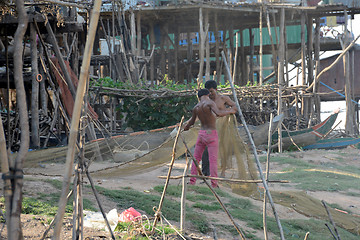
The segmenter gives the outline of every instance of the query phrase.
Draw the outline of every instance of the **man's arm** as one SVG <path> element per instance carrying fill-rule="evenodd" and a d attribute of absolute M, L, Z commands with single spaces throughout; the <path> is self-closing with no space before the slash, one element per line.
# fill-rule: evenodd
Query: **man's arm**
<path fill-rule="evenodd" d="M 225 104 L 231 108 L 233 108 L 237 111 L 236 103 L 230 99 L 231 98 L 227 96 L 223 96 L 225 101 Z"/>
<path fill-rule="evenodd" d="M 195 123 L 197 116 L 195 109 L 195 107 L 192 112 L 192 116 L 187 122 L 184 128 L 184 131 L 190 130 L 188 129 Z"/>
<path fill-rule="evenodd" d="M 209 105 L 210 108 L 217 116 L 222 117 L 228 115 L 237 113 L 236 112 L 236 108 L 231 108 L 223 110 L 219 110 L 215 103 L 216 102 L 213 102 L 209 103 Z"/>

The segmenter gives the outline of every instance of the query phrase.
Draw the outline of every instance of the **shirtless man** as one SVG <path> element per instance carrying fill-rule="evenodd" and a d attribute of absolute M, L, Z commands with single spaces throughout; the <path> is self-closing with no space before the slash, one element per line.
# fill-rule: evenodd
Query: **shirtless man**
<path fill-rule="evenodd" d="M 210 99 L 214 101 L 219 110 L 224 110 L 228 108 L 234 109 L 237 111 L 236 105 L 234 101 L 233 101 L 227 96 L 222 95 L 217 92 L 217 85 L 216 81 L 212 80 L 208 80 L 205 84 L 205 88 L 209 90 L 210 94 Z M 209 176 L 210 171 L 209 168 L 209 161 L 208 152 L 206 148 L 202 157 L 202 171 L 204 175 Z M 222 170 L 220 174 L 221 177 L 225 177 L 225 167 L 227 166 L 222 166 Z"/>
<path fill-rule="evenodd" d="M 205 89 L 198 90 L 199 103 L 195 106 L 193 110 L 191 119 L 187 123 L 184 128 L 185 131 L 189 130 L 190 126 L 192 126 L 195 122 L 196 118 L 199 118 L 201 125 L 195 147 L 194 156 L 199 163 L 206 146 L 208 148 L 210 168 L 210 176 L 217 177 L 217 167 L 218 145 L 218 137 L 216 129 L 216 116 L 224 116 L 236 113 L 236 109 L 229 109 L 219 110 L 214 101 L 210 100 L 210 94 L 209 90 Z M 197 175 L 197 169 L 195 163 L 192 163 L 191 172 L 192 175 Z M 212 187 L 218 187 L 217 180 L 211 180 Z M 194 185 L 196 182 L 196 178 L 190 178 L 190 183 L 188 184 Z"/>

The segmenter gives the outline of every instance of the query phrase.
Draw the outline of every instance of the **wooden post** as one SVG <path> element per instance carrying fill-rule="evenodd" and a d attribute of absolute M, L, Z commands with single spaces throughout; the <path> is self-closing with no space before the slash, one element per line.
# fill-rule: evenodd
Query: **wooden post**
<path fill-rule="evenodd" d="M 247 64 L 245 52 L 243 32 L 243 29 L 240 29 L 240 45 L 241 63 L 241 75 L 240 84 L 241 86 L 245 86 L 247 82 L 248 75 L 247 70 Z"/>
<path fill-rule="evenodd" d="M 137 55 L 136 54 L 136 30 L 135 15 L 133 11 L 131 11 L 130 16 L 130 24 L 131 40 L 131 51 L 133 56 Z"/>
<path fill-rule="evenodd" d="M 82 106 L 84 96 L 89 75 L 89 71 L 88 71 L 90 63 L 92 50 L 98 22 L 100 13 L 101 0 L 95 0 L 94 3 L 91 16 L 90 21 L 88 36 L 86 41 L 84 54 L 78 86 L 74 106 L 73 114 L 72 116 L 70 133 L 68 146 L 69 146 L 67 153 L 66 160 L 66 169 L 64 173 L 64 177 L 62 191 L 59 201 L 59 206 L 57 214 L 58 218 L 55 225 L 54 232 L 54 240 L 61 239 L 60 235 L 62 227 L 63 219 L 65 211 L 67 195 L 69 190 L 70 180 L 71 174 L 72 176 L 74 157 L 75 157 L 76 143 L 78 132 Z"/>
<path fill-rule="evenodd" d="M 38 51 L 36 39 L 36 30 L 33 22 L 30 25 L 30 31 L 31 53 L 31 60 L 32 76 L 32 80 L 31 103 L 31 142 L 32 148 L 36 148 L 35 149 L 40 147 L 39 124 L 39 84 L 38 80 L 42 80 L 42 76 L 37 74 L 39 74 L 38 67 Z"/>
<path fill-rule="evenodd" d="M 230 49 L 229 60 L 230 70 L 233 75 L 234 55 L 234 35 L 233 22 L 231 21 L 228 29 L 229 41 L 229 51 Z"/>
<path fill-rule="evenodd" d="M 308 84 L 311 84 L 313 81 L 313 77 L 314 73 L 313 68 L 314 70 L 314 63 L 312 55 L 313 51 L 313 30 L 312 32 L 313 25 L 313 21 L 312 17 L 308 17 L 307 20 L 307 40 L 308 38 L 307 44 L 308 66 L 307 64 L 308 70 L 308 75 L 307 73 L 308 79 Z"/>
<path fill-rule="evenodd" d="M 263 83 L 263 36 L 262 31 L 263 25 L 262 27 L 263 15 L 263 6 L 260 6 L 259 26 L 259 33 L 260 41 L 259 46 L 259 63 L 260 67 L 259 72 L 259 81 L 260 87 Z M 262 0 L 261 0 L 261 4 L 262 2 Z"/>
<path fill-rule="evenodd" d="M 28 23 L 28 16 L 26 12 L 23 0 L 16 0 L 17 19 L 18 23 L 14 37 L 14 44 L 13 63 L 14 67 L 13 71 L 16 90 L 16 98 L 20 122 L 21 138 L 20 136 L 21 145 L 15 160 L 11 165 L 12 169 L 9 175 L 12 177 L 11 182 L 11 195 L 9 199 L 6 199 L 12 201 L 6 206 L 11 206 L 7 211 L 10 217 L 6 219 L 7 227 L 8 239 L 21 239 L 23 238 L 20 215 L 21 215 L 23 182 L 23 166 L 29 147 L 29 129 L 28 112 L 26 100 L 26 94 L 24 85 L 23 70 L 23 48 L 24 50 L 23 42 Z"/>
<path fill-rule="evenodd" d="M 220 65 L 221 67 L 220 60 L 220 48 L 219 50 L 220 44 L 219 30 L 218 21 L 218 15 L 216 11 L 215 16 L 215 20 L 214 25 L 215 23 L 215 29 L 214 33 L 215 37 L 215 49 L 216 67 L 216 80 L 218 84 L 220 84 L 221 76 L 221 72 Z"/>
<path fill-rule="evenodd" d="M 284 82 L 284 54 L 285 56 L 284 47 L 284 38 L 285 18 L 285 9 L 283 8 L 281 9 L 280 20 L 280 34 L 278 54 L 279 58 L 278 69 L 278 115 L 280 115 L 283 111 L 282 94 L 282 90 Z M 279 124 L 278 133 L 279 138 L 278 141 L 278 146 L 279 152 L 282 152 L 282 129 L 281 124 Z"/>
<path fill-rule="evenodd" d="M 305 60 L 306 54 L 305 37 L 305 14 L 303 11 L 301 14 L 301 59 L 302 77 L 302 85 L 306 85 L 306 65 Z"/>
<path fill-rule="evenodd" d="M 142 41 L 141 36 L 141 13 L 140 10 L 137 14 L 136 22 L 137 24 L 136 28 L 137 38 L 137 56 L 138 58 L 141 54 L 141 39 Z"/>
<path fill-rule="evenodd" d="M 254 81 L 254 69 L 253 71 L 254 67 L 253 65 L 254 48 L 254 36 L 252 30 L 252 28 L 249 28 L 250 45 L 250 55 L 249 66 L 250 70 L 249 75 L 249 79 L 248 81 L 252 84 Z"/>
<path fill-rule="evenodd" d="M 205 41 L 204 39 L 205 37 L 203 25 L 203 13 L 202 8 L 199 8 L 199 70 L 197 82 L 198 86 L 199 87 L 203 80 L 203 74 L 204 56 L 204 45 Z"/>
<path fill-rule="evenodd" d="M 237 64 L 238 60 L 237 62 L 238 56 L 238 52 L 239 38 L 239 34 L 240 33 L 236 32 L 236 43 L 235 41 L 236 45 L 235 52 L 234 61 L 233 72 L 233 76 L 232 74 L 234 83 L 234 85 L 236 81 L 236 77 L 238 73 L 237 72 L 237 68 L 238 62 Z"/>
<path fill-rule="evenodd" d="M 316 63 L 315 66 L 315 79 L 319 72 L 320 66 L 320 18 L 316 18 L 315 20 L 316 24 L 315 31 L 315 44 L 314 59 Z M 320 98 L 317 93 L 317 91 L 319 83 L 315 83 L 314 85 L 314 89 L 313 93 L 315 94 L 314 98 L 315 102 L 315 111 L 316 117 L 318 122 L 320 122 L 321 107 L 321 103 Z"/>
<path fill-rule="evenodd" d="M 188 30 L 187 32 L 187 62 L 188 66 L 187 77 L 187 82 L 190 83 L 191 83 L 193 77 L 192 74 L 192 57 L 193 53 L 192 44 L 191 34 Z"/>
<path fill-rule="evenodd" d="M 350 135 L 354 135 L 355 131 L 354 122 L 355 113 L 354 112 L 355 108 L 353 103 L 352 102 L 352 86 L 350 78 L 350 63 L 349 52 L 348 52 L 344 55 L 343 60 L 344 67 L 345 85 L 346 115 L 345 127 L 345 131 Z M 346 9 L 344 12 L 345 24 L 344 31 L 345 37 L 344 50 L 348 45 L 348 25 L 347 27 L 348 17 Z"/>
<path fill-rule="evenodd" d="M 271 25 L 269 15 L 269 13 L 267 9 L 266 10 L 266 15 L 267 27 L 271 43 L 272 53 L 273 57 L 272 58 L 272 62 L 274 69 L 276 79 L 277 77 L 277 56 L 276 49 L 274 43 L 273 36 L 272 38 Z M 276 28 L 276 26 L 273 27 Z"/>
<path fill-rule="evenodd" d="M 150 60 L 150 77 L 151 85 L 153 85 L 155 80 L 155 62 L 154 64 L 155 54 Z M 155 45 L 155 37 L 154 28 L 154 24 L 151 20 L 150 25 L 150 45 L 153 46 Z"/>
<path fill-rule="evenodd" d="M 210 80 L 210 42 L 209 33 L 210 32 L 206 31 L 205 39 L 206 49 L 205 47 L 206 59 L 205 77 L 205 81 Z M 209 15 L 208 11 L 206 11 L 205 16 L 205 26 L 208 26 L 209 24 Z"/>
<path fill-rule="evenodd" d="M 175 61 L 175 72 L 174 70 L 175 78 L 175 82 L 178 83 L 179 81 L 179 39 L 180 31 L 179 33 L 179 28 L 177 25 L 174 35 L 174 47 L 175 57 L 174 55 Z M 182 80 L 183 82 L 183 79 Z"/>

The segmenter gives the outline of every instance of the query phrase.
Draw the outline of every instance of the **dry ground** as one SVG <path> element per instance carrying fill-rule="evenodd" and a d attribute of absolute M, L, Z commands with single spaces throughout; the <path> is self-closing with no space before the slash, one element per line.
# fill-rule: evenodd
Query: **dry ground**
<path fill-rule="evenodd" d="M 125 177 L 120 176 L 108 179 L 98 178 L 94 179 L 97 185 L 110 189 L 120 189 L 124 187 L 129 187 L 142 192 L 146 192 L 156 186 L 164 184 L 165 180 L 157 177 L 166 175 L 169 167 L 166 165 L 146 173 Z M 360 156 L 358 149 L 347 148 L 349 149 L 327 151 L 325 150 L 315 150 L 303 152 L 295 152 L 281 154 L 284 156 L 296 158 L 300 161 L 305 161 L 321 165 L 333 161 L 340 151 L 343 155 L 344 160 L 343 164 L 351 166 L 358 165 Z M 63 164 L 50 164 L 45 164 L 38 168 L 26 169 L 26 174 L 24 189 L 24 196 L 31 196 L 41 192 L 49 193 L 58 191 L 51 184 L 41 181 L 50 177 L 35 175 L 31 173 L 61 173 L 64 168 Z M 339 192 L 312 192 L 308 191 L 307 194 L 320 200 L 324 200 L 329 203 L 335 203 L 345 209 L 351 207 L 353 213 L 360 215 L 360 203 L 358 198 L 349 196 Z M 39 216 L 22 215 L 23 230 L 25 239 L 39 239 L 48 226 L 48 222 L 49 217 Z M 275 205 L 280 219 L 307 219 L 307 217 L 297 212 L 293 209 L 279 205 Z M 83 236 L 87 239 L 110 239 L 108 232 L 86 228 Z M 210 219 L 217 219 L 218 222 L 231 225 L 231 222 L 225 214 L 221 214 L 208 212 L 203 212 Z M 71 219 L 67 218 L 64 222 L 64 226 L 62 234 L 62 239 L 71 239 L 72 229 Z M 117 203 L 102 197 L 101 200 L 104 210 L 108 212 L 112 209 L 117 208 Z M 185 164 L 184 158 L 176 161 L 172 175 L 181 175 Z M 188 230 L 203 239 L 213 239 L 213 234 L 211 233 L 207 236 L 195 232 L 190 225 L 187 225 Z M 218 234 L 218 239 L 238 239 L 238 236 L 232 236 L 227 233 Z M 271 190 L 281 191 L 284 187 L 279 186 L 279 184 L 274 183 L 269 185 Z M 276 163 L 271 165 L 271 172 L 281 171 L 284 166 L 279 167 Z M 85 197 L 95 202 L 95 198 L 91 192 L 87 190 L 85 193 Z M 262 202 L 250 198 L 252 203 L 262 209 Z M 255 234 L 258 238 L 263 239 L 263 233 L 258 230 Z M 221 189 L 231 194 L 231 189 L 221 185 Z M 1 233 L 2 239 L 6 239 L 6 226 Z M 170 184 L 181 184 L 179 180 L 172 180 Z M 286 190 L 294 189 L 290 183 L 286 188 Z M 61 181 L 63 177 L 51 177 Z M 107 166 L 107 161 L 99 164 Z M 125 209 L 116 209 L 119 213 Z M 180 223 L 172 223 L 178 227 Z M 236 222 L 242 227 L 241 221 Z M 89 184 L 86 180 L 84 184 Z M 136 209 L 142 213 L 141 209 Z M 51 230 L 49 236 L 52 236 Z M 272 214 L 269 209 L 269 214 Z"/>

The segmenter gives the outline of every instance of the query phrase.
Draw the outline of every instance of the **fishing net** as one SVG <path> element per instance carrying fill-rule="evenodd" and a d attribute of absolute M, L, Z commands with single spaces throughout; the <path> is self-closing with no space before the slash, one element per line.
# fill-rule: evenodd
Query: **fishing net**
<path fill-rule="evenodd" d="M 230 173 L 230 178 L 236 179 L 247 180 L 253 180 L 258 179 L 254 161 L 250 156 L 249 150 L 247 145 L 241 138 L 237 129 L 237 123 L 236 119 L 234 115 L 228 115 L 217 120 L 217 127 L 219 139 L 219 162 L 218 160 L 220 176 L 224 177 L 226 171 Z M 253 183 L 243 183 L 241 184 L 237 183 L 235 184 L 231 184 L 231 187 L 234 192 L 239 193 L 246 195 L 250 195 L 257 190 L 257 184 Z"/>
<path fill-rule="evenodd" d="M 137 132 L 126 135 L 120 135 L 109 138 L 104 138 L 84 144 L 84 154 L 89 166 L 89 171 L 92 175 L 103 178 L 108 178 L 116 176 L 127 176 L 147 172 L 170 162 L 175 138 L 170 133 L 174 130 L 175 126 L 168 127 L 149 131 Z M 53 172 L 49 169 L 46 170 L 39 168 L 39 163 L 64 163 L 66 158 L 67 150 L 67 146 L 62 147 L 58 147 L 33 151 L 28 153 L 26 159 L 24 166 L 27 173 L 40 173 L 44 175 L 56 175 L 63 174 L 58 171 Z M 198 133 L 198 127 L 194 127 L 188 131 L 182 132 L 181 136 L 183 137 L 189 149 L 195 145 Z M 176 147 L 176 157 L 179 157 L 185 153 L 186 148 L 180 137 Z M 106 164 L 102 161 L 97 160 L 99 155 L 101 155 L 101 159 L 106 160 Z"/>

